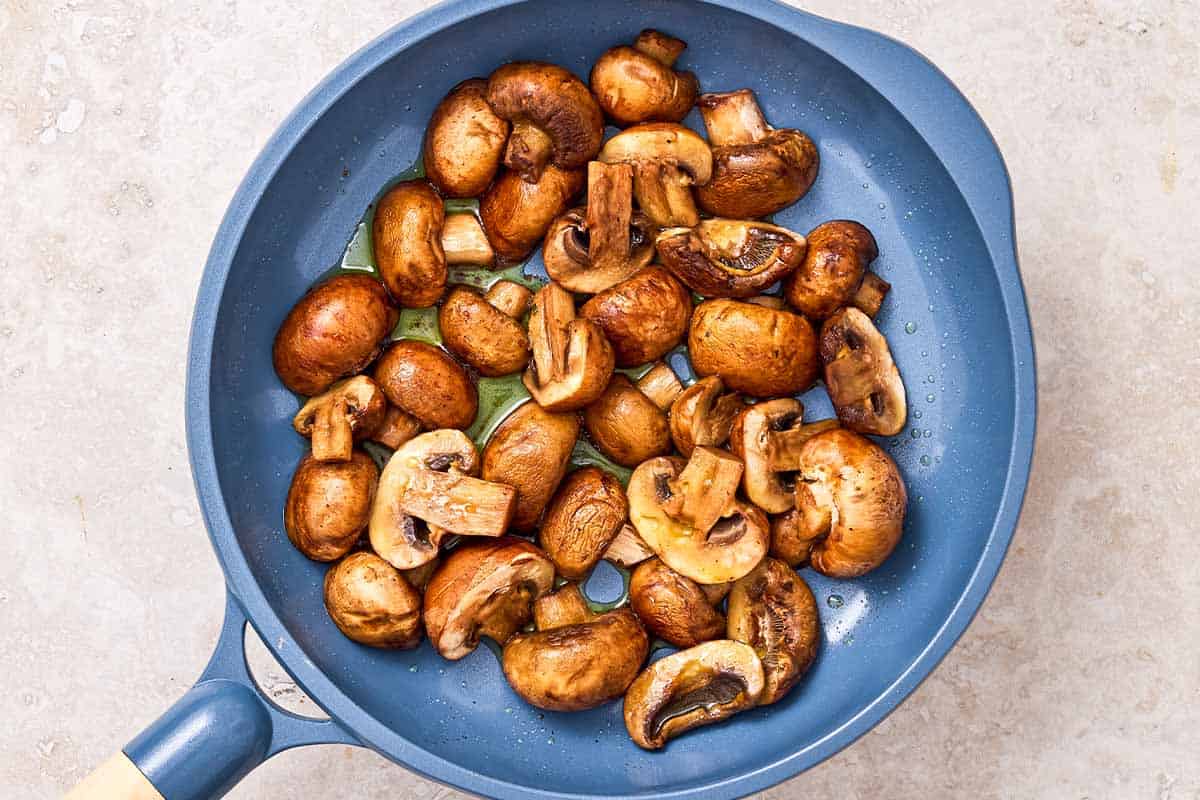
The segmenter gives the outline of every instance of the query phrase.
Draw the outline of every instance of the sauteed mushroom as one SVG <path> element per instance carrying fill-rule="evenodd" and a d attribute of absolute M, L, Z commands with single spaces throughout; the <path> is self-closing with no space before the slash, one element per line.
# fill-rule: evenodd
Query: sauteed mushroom
<path fill-rule="evenodd" d="M 579 430 L 579 423 L 575 414 L 556 414 L 547 412 L 536 403 L 530 402 L 519 407 L 497 429 L 484 448 L 482 456 L 482 475 L 484 479 L 509 485 L 517 489 L 517 505 L 511 527 L 518 532 L 531 530 L 538 522 L 546 505 L 564 477 Z"/>
<path fill-rule="evenodd" d="M 421 432 L 421 424 L 416 418 L 396 407 L 388 404 L 382 421 L 368 437 L 370 440 L 380 443 L 393 450 L 397 449 Z"/>
<path fill-rule="evenodd" d="M 580 308 L 580 315 L 598 325 L 612 346 L 617 366 L 631 367 L 659 359 L 677 345 L 686 333 L 692 310 L 692 299 L 686 288 L 667 271 L 657 266 L 649 266 L 623 281 L 595 295 Z"/>
<path fill-rule="evenodd" d="M 368 552 L 355 552 L 327 571 L 324 581 L 324 604 L 331 618 L 344 635 L 356 642 L 373 647 L 409 649 L 417 646 L 422 639 L 421 596 L 394 567 L 378 556 Z"/>
<path fill-rule="evenodd" d="M 622 485 L 612 474 L 595 467 L 584 467 L 573 472 L 565 479 L 547 508 L 538 539 L 540 545 L 554 563 L 560 575 L 569 580 L 580 580 L 588 575 L 617 534 L 627 518 L 628 504 Z"/>
<path fill-rule="evenodd" d="M 710 180 L 712 168 L 712 155 L 708 145 L 698 134 L 679 124 L 656 122 L 631 127 L 606 142 L 598 158 L 605 163 L 631 163 L 634 168 L 634 194 L 642 211 L 660 228 L 697 225 L 699 218 L 691 192 L 692 185 L 703 185 Z"/>
<path fill-rule="evenodd" d="M 810 323 L 800 315 L 753 304 L 724 299 L 702 302 L 694 312 L 689 333 L 689 353 L 695 370 L 700 376 L 719 375 L 729 389 L 760 397 L 794 395 L 808 388 L 818 377 L 817 339 Z"/>
<path fill-rule="evenodd" d="M 566 290 L 554 283 L 549 283 L 536 293 L 529 321 L 529 334 L 534 358 L 524 376 L 524 384 L 537 403 L 548 411 L 575 411 L 596 400 L 605 389 L 614 368 L 613 350 L 599 326 L 587 319 L 577 318 L 573 298 Z"/>
<path fill-rule="evenodd" d="M 603 555 L 604 559 L 618 566 L 625 568 L 629 568 L 655 556 L 654 552 L 641 538 L 633 526 L 626 522 L 621 528 Z"/>
<path fill-rule="evenodd" d="M 903 430 L 907 416 L 906 393 L 886 340 L 875 327 L 868 316 L 856 308 L 846 307 L 835 313 L 822 326 L 820 347 L 826 385 L 838 416 L 844 426 L 857 432 L 891 436 Z"/>
<path fill-rule="evenodd" d="M 604 112 L 620 127 L 649 121 L 679 122 L 686 116 L 695 103 L 699 88 L 696 76 L 690 72 L 678 72 L 671 68 L 686 47 L 684 42 L 654 30 L 643 30 L 632 45 L 615 47 L 605 52 L 594 65 L 590 77 L 591 89 Z"/>
<path fill-rule="evenodd" d="M 794 507 L 795 473 L 799 466 L 799 454 L 804 443 L 817 434 L 836 426 L 837 422 L 828 420 L 808 425 L 803 424 L 803 405 L 793 398 L 781 398 L 746 407 L 736 416 L 731 429 L 730 449 L 744 461 L 743 487 L 749 501 L 771 514 L 783 514 Z"/>
<path fill-rule="evenodd" d="M 367 526 L 379 474 L 374 462 L 364 452 L 354 452 L 346 462 L 321 462 L 312 455 L 306 455 L 297 466 L 289 488 L 284 513 L 285 530 L 291 543 L 306 556 L 316 561 L 334 561 L 349 552 Z"/>
<path fill-rule="evenodd" d="M 401 574 L 410 585 L 420 593 L 423 594 L 433 574 L 440 565 L 440 556 L 432 560 L 414 568 L 400 571 Z"/>
<path fill-rule="evenodd" d="M 506 296 L 509 290 L 497 284 L 485 297 L 466 287 L 457 287 L 451 290 L 439 310 L 439 328 L 446 348 L 477 370 L 481 375 L 493 377 L 515 373 L 524 368 L 529 358 L 530 348 L 528 334 L 519 319 L 526 309 L 518 305 L 514 315 L 494 305 L 494 296 Z M 521 290 L 528 296 L 528 290 L 516 284 L 510 284 Z"/>
<path fill-rule="evenodd" d="M 474 421 L 478 408 L 478 397 L 476 388 L 463 368 L 442 350 L 430 344 L 413 340 L 401 340 L 392 345 L 380 358 L 374 367 L 373 376 L 391 403 L 414 417 L 427 429 L 454 428 L 466 428 Z"/>
<path fill-rule="evenodd" d="M 590 438 L 605 455 L 622 466 L 633 467 L 651 457 L 668 454 L 672 448 L 667 417 L 661 409 L 623 374 L 614 374 L 601 397 L 584 409 L 583 419 Z"/>
<path fill-rule="evenodd" d="M 549 164 L 542 172 L 536 184 L 525 181 L 517 172 L 503 171 L 481 197 L 479 213 L 488 241 L 500 257 L 515 262 L 524 259 L 543 239 L 553 221 L 567 210 L 584 185 L 585 174 L 582 169 L 565 170 Z"/>
<path fill-rule="evenodd" d="M 811 319 L 823 320 L 843 306 L 854 305 L 873 318 L 891 285 L 867 269 L 878 256 L 878 247 L 870 231 L 860 223 L 846 220 L 836 220 L 821 224 L 809 233 L 807 253 L 799 268 L 789 277 L 784 286 L 784 293 L 788 302 Z"/>
<path fill-rule="evenodd" d="M 683 391 L 671 406 L 670 417 L 671 435 L 677 449 L 685 456 L 690 456 L 696 446 L 722 446 L 728 440 L 734 417 L 747 406 L 740 394 L 724 392 L 724 384 L 718 374 L 701 379 Z"/>
<path fill-rule="evenodd" d="M 383 422 L 388 404 L 377 384 L 368 377 L 360 375 L 337 383 L 320 395 L 308 400 L 293 419 L 293 427 L 298 433 L 311 439 L 313 457 L 319 461 L 346 461 L 350 459 L 354 442 L 369 437 Z"/>
<path fill-rule="evenodd" d="M 664 362 L 656 362 L 637 382 L 638 389 L 645 395 L 658 407 L 664 411 L 670 409 L 684 391 L 684 387 L 672 368 Z"/>
<path fill-rule="evenodd" d="M 705 220 L 690 228 L 671 228 L 660 233 L 655 243 L 659 258 L 681 280 L 694 291 L 707 297 L 726 297 L 747 298 L 755 295 L 793 272 L 804 258 L 806 243 L 804 237 L 785 228 L 760 222 L 718 218 Z"/>
<path fill-rule="evenodd" d="M 642 563 L 633 571 L 629 589 L 630 605 L 647 628 L 656 636 L 680 648 L 688 648 L 705 641 L 722 638 L 726 629 L 726 618 L 715 608 L 699 584 L 671 569 L 657 558 Z"/>
<path fill-rule="evenodd" d="M 567 583 L 557 590 L 539 597 L 533 604 L 533 615 L 535 626 L 538 630 L 543 631 L 558 627 L 588 622 L 598 616 L 590 609 L 577 583 Z"/>
<path fill-rule="evenodd" d="M 486 190 L 499 169 L 509 131 L 509 124 L 493 112 L 487 101 L 487 79 L 473 78 L 460 83 L 451 90 L 435 109 L 426 131 L 423 150 L 423 161 L 427 177 L 443 196 L 454 198 L 475 198 Z"/>

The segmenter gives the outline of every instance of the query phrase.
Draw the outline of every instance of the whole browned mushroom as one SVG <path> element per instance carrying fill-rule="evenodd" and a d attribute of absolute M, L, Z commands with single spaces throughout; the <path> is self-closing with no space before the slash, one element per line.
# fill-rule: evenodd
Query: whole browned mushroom
<path fill-rule="evenodd" d="M 762 664 L 752 648 L 740 642 L 722 639 L 708 642 L 671 654 L 650 665 L 631 684 L 625 696 L 623 714 L 628 733 L 636 744 L 650 750 L 662 748 L 668 740 L 696 727 L 719 722 L 741 711 L 754 707 L 764 688 L 764 674 Z"/>
<path fill-rule="evenodd" d="M 817 604 L 812 592 L 803 579 L 784 563 L 767 557 L 756 569 L 736 582 L 728 597 L 728 638 L 743 642 L 753 647 L 764 667 L 765 688 L 758 700 L 759 705 L 767 705 L 778 701 L 792 689 L 812 664 L 818 652 L 821 632 Z"/>
<path fill-rule="evenodd" d="M 373 647 L 410 649 L 418 645 L 422 639 L 421 596 L 394 567 L 373 553 L 358 552 L 348 556 L 327 572 L 324 581 L 324 604 L 331 618 L 342 633 L 353 641 Z"/>
<path fill-rule="evenodd" d="M 498 427 L 487 443 L 482 454 L 482 475 L 484 479 L 509 485 L 517 489 L 517 507 L 511 525 L 518 532 L 528 531 L 536 526 L 547 504 L 565 475 L 579 431 L 578 418 L 573 414 L 555 414 L 546 411 L 535 402 L 528 402 L 518 408 Z"/>
<path fill-rule="evenodd" d="M 750 298 L 784 278 L 797 268 L 804 256 L 806 245 L 804 237 L 785 228 L 761 222 L 716 218 L 704 220 L 692 228 L 673 228 L 661 232 L 655 242 L 659 258 L 679 279 L 694 291 L 706 297 Z"/>
<path fill-rule="evenodd" d="M 553 563 L 536 547 L 523 539 L 507 536 L 497 539 L 462 544 L 451 551 L 431 579 L 424 595 L 424 622 L 430 641 L 439 654 L 450 660 L 462 659 L 476 648 L 481 636 L 486 636 L 503 645 L 532 618 L 532 603 L 552 588 L 554 577 Z"/>
<path fill-rule="evenodd" d="M 307 454 L 297 466 L 290 485 L 284 511 L 285 530 L 291 543 L 306 556 L 316 561 L 334 561 L 349 552 L 367 526 L 379 476 L 375 463 L 364 453 L 356 451 L 349 460 L 342 462 L 322 462 Z"/>
<path fill-rule="evenodd" d="M 671 453 L 671 441 L 667 416 L 657 405 L 623 374 L 618 373 L 613 376 L 603 394 L 593 403 L 585 408 L 583 415 L 584 425 L 592 442 L 609 458 L 622 466 L 633 467 L 650 458 Z"/>
<path fill-rule="evenodd" d="M 445 198 L 476 198 L 490 185 L 500 166 L 509 132 L 509 123 L 495 114 L 487 101 L 487 79 L 471 78 L 456 85 L 437 106 L 426 130 L 423 148 L 423 161 L 427 177 Z"/>
<path fill-rule="evenodd" d="M 581 167 L 594 157 L 600 149 L 604 125 L 602 112 L 585 84 L 569 71 L 559 66 L 541 62 L 515 62 L 500 66 L 488 79 L 487 99 L 496 115 L 513 123 L 504 159 L 505 165 L 530 183 L 538 182 L 547 163 L 566 170 Z"/>
<path fill-rule="evenodd" d="M 699 99 L 698 105 L 706 126 L 714 160 L 712 179 L 705 186 L 697 187 L 696 196 L 700 207 L 714 216 L 747 219 L 768 216 L 794 203 L 809 191 L 818 174 L 819 158 L 817 148 L 808 136 L 796 129 L 775 129 L 768 125 L 751 89 L 744 89 L 732 92 L 703 94 Z"/>
<path fill-rule="evenodd" d="M 854 305 L 873 318 L 891 285 L 868 270 L 870 265 L 878 256 L 878 248 L 872 233 L 857 221 L 835 220 L 820 225 L 808 234 L 808 250 L 802 263 L 785 282 L 784 293 L 789 304 L 813 320 L 824 320 L 843 306 Z"/>
<path fill-rule="evenodd" d="M 587 576 L 620 530 L 628 515 L 628 505 L 624 490 L 615 476 L 596 467 L 584 467 L 573 472 L 564 480 L 548 506 L 539 532 L 538 543 L 555 564 L 559 575 L 569 580 L 579 580 Z"/>
<path fill-rule="evenodd" d="M 298 433 L 311 439 L 313 457 L 319 461 L 346 461 L 351 458 L 354 442 L 370 437 L 384 421 L 388 404 L 378 385 L 367 376 L 361 375 L 334 384 L 322 394 L 308 400 L 293 418 L 293 427 Z"/>
<path fill-rule="evenodd" d="M 726 634 L 726 618 L 715 608 L 699 584 L 671 569 L 658 558 L 642 562 L 634 571 L 630 580 L 629 592 L 630 604 L 648 630 L 660 638 L 680 648 L 688 648 L 705 641 L 721 638 Z"/>
<path fill-rule="evenodd" d="M 582 189 L 586 175 L 582 168 L 565 170 L 549 164 L 535 184 L 524 180 L 515 172 L 503 170 L 481 198 L 479 213 L 488 241 L 501 258 L 514 262 L 524 259 L 543 239 L 554 220 L 565 212 Z"/>
<path fill-rule="evenodd" d="M 683 391 L 674 402 L 670 410 L 670 430 L 675 446 L 684 457 L 689 457 L 696 446 L 721 446 L 727 443 L 735 416 L 746 407 L 744 399 L 736 392 L 726 392 L 722 379 L 716 374 L 701 379 Z"/>
<path fill-rule="evenodd" d="M 496 377 L 518 372 L 526 366 L 530 352 L 529 338 L 520 320 L 528 305 L 529 290 L 511 282 L 501 281 L 483 297 L 468 287 L 456 287 L 450 291 L 439 310 L 439 328 L 446 348 L 485 376 Z M 513 306 L 514 313 L 509 313 L 509 309 L 497 307 L 495 298 L 510 298 L 513 291 L 510 286 L 524 293 L 526 300 Z"/>
<path fill-rule="evenodd" d="M 632 46 L 618 46 L 606 51 L 597 61 L 590 74 L 590 86 L 601 108 L 618 126 L 627 126 L 650 121 L 679 122 L 687 115 L 695 103 L 700 88 L 694 73 L 674 71 L 673 65 L 686 47 L 685 42 L 650 29 L 641 31 Z"/>
<path fill-rule="evenodd" d="M 658 122 L 634 126 L 608 140 L 599 154 L 599 160 L 609 163 L 630 163 L 634 169 L 634 194 L 642 211 L 660 228 L 697 225 L 699 218 L 691 192 L 692 186 L 706 184 L 711 177 L 712 155 L 707 142 L 693 131 L 679 124 Z"/>
<path fill-rule="evenodd" d="M 466 372 L 454 359 L 435 346 L 415 340 L 402 340 L 395 343 L 380 357 L 373 370 L 373 378 L 382 389 L 390 403 L 416 418 L 425 429 L 466 428 L 474 421 L 478 408 L 478 394 L 475 386 Z"/>
<path fill-rule="evenodd" d="M 312 288 L 290 311 L 277 333 L 273 347 L 274 368 L 285 386 L 299 395 L 314 396 L 323 392 L 338 379 L 361 371 L 378 355 L 386 338 L 397 322 L 399 313 L 391 303 L 382 284 L 366 275 L 342 275 Z"/>
<path fill-rule="evenodd" d="M 523 378 L 524 384 L 536 402 L 548 411 L 563 412 L 579 410 L 598 398 L 608 383 L 614 368 L 614 352 L 600 327 L 588 319 L 577 318 L 573 297 L 565 289 L 552 282 L 537 291 L 529 319 L 529 334 L 533 358 Z"/>
<path fill-rule="evenodd" d="M 876 328 L 868 316 L 856 308 L 846 307 L 835 313 L 822 325 L 820 350 L 824 368 L 825 383 L 839 419 L 845 427 L 858 432 L 892 437 L 903 430 L 907 416 L 906 392 L 886 339 Z"/>
<path fill-rule="evenodd" d="M 727 299 L 702 302 L 694 311 L 688 338 L 690 359 L 698 376 L 719 375 L 729 389 L 760 397 L 794 395 L 808 388 L 816 380 L 819 370 L 816 336 L 810 323 L 802 316 L 790 312 Z"/>
<path fill-rule="evenodd" d="M 617 366 L 628 367 L 644 364 L 662 357 L 679 343 L 686 333 L 692 310 L 692 298 L 686 288 L 665 269 L 652 264 L 632 276 L 592 297 L 580 309 L 580 316 L 597 324 L 613 348 Z"/>

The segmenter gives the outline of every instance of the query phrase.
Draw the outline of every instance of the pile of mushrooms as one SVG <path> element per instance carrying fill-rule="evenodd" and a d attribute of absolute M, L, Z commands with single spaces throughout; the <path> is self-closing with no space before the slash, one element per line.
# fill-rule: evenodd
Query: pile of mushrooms
<path fill-rule="evenodd" d="M 517 695 L 538 708 L 573 712 L 623 698 L 628 735 L 641 747 L 656 750 L 681 733 L 787 697 L 816 660 L 821 635 L 817 601 L 796 568 L 807 567 L 832 578 L 856 578 L 882 565 L 901 537 L 908 499 L 897 464 L 866 435 L 893 436 L 906 424 L 906 393 L 886 339 L 872 322 L 890 286 L 870 270 L 879 250 L 870 230 L 855 221 L 827 221 L 805 236 L 764 218 L 802 199 L 818 177 L 818 147 L 801 131 L 770 126 L 751 89 L 703 94 L 695 74 L 675 69 L 686 44 L 650 29 L 599 57 L 587 83 L 563 67 L 537 62 L 510 63 L 453 87 L 432 115 L 423 143 L 424 178 L 396 183 L 378 200 L 370 232 L 377 274 L 340 275 L 312 288 L 283 320 L 274 345 L 274 367 L 285 386 L 304 398 L 292 427 L 312 444 L 294 472 L 284 510 L 285 535 L 305 557 L 330 563 L 323 592 L 330 619 L 345 636 L 367 647 L 415 648 L 425 639 L 449 661 L 467 657 L 485 636 L 502 648 L 502 671 Z M 481 424 L 480 380 L 507 377 L 529 396 L 477 443 L 466 434 Z M 454 284 L 456 266 L 497 269 L 526 259 L 541 244 L 547 281 L 495 279 L 482 288 Z M 628 602 L 601 613 L 581 589 L 601 559 L 627 572 Z M 440 345 L 394 333 L 401 309 L 429 309 L 436 315 Z M 809 420 L 797 396 L 821 380 L 829 393 L 837 419 Z M 607 466 L 575 460 L 581 440 L 607 458 Z M 478 212 L 446 211 L 450 199 L 478 198 Z M 697 106 L 708 138 L 680 123 Z M 647 664 L 654 641 L 676 650 Z M 675 372 L 685 351 L 695 375 Z"/>

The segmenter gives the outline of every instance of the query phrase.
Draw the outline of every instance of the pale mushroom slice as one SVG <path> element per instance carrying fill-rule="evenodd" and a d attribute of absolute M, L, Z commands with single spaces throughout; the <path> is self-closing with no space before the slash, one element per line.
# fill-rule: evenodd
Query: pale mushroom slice
<path fill-rule="evenodd" d="M 312 440 L 312 456 L 318 461 L 350 461 L 355 441 L 369 438 L 384 421 L 387 409 L 387 401 L 379 386 L 369 377 L 361 375 L 336 383 L 322 394 L 308 400 L 294 417 L 293 426 L 297 433 Z"/>
<path fill-rule="evenodd" d="M 708 183 L 712 172 L 712 153 L 704 139 L 686 127 L 673 123 L 649 123 L 629 128 L 606 142 L 598 158 L 605 163 L 630 163 L 634 169 L 634 193 L 640 208 L 658 227 L 693 226 L 699 222 L 699 215 L 692 196 L 692 187 Z"/>
<path fill-rule="evenodd" d="M 734 417 L 747 406 L 741 395 L 735 392 L 726 392 L 724 383 L 719 375 L 711 375 L 698 381 L 683 391 L 673 403 L 670 412 L 670 425 L 672 438 L 677 449 L 686 457 L 698 446 L 723 446 L 728 440 Z"/>
<path fill-rule="evenodd" d="M 618 46 L 606 51 L 597 61 L 590 74 L 590 86 L 602 109 L 617 125 L 626 126 L 649 121 L 679 122 L 686 116 L 695 103 L 699 88 L 697 78 L 693 73 L 673 70 L 673 66 L 686 47 L 683 41 L 654 30 L 646 29 L 639 34 L 632 46 Z"/>
<path fill-rule="evenodd" d="M 560 412 L 579 410 L 597 399 L 607 386 L 615 365 L 613 350 L 599 327 L 591 321 L 577 317 L 572 295 L 552 281 L 535 294 L 529 322 L 529 335 L 534 358 L 524 376 L 524 384 L 536 402 L 547 411 Z"/>
<path fill-rule="evenodd" d="M 876 328 L 868 316 L 857 308 L 845 307 L 824 322 L 820 337 L 820 352 L 824 367 L 825 383 L 839 419 L 845 427 L 857 432 L 891 437 L 903 430 L 908 414 L 905 388 L 885 338 Z"/>
<path fill-rule="evenodd" d="M 803 260 L 807 247 L 806 238 L 783 227 L 757 221 L 715 218 L 704 220 L 694 227 L 670 228 L 660 233 L 656 241 L 659 258 L 679 279 L 694 291 L 706 297 L 749 298 L 791 274 Z"/>
<path fill-rule="evenodd" d="M 637 382 L 638 389 L 645 395 L 659 408 L 664 411 L 671 409 L 674 403 L 685 390 L 677 375 L 671 367 L 664 362 L 656 362 Z"/>
<path fill-rule="evenodd" d="M 747 499 L 770 514 L 782 514 L 794 508 L 795 474 L 799 467 L 799 455 L 803 444 L 815 435 L 838 426 L 837 420 L 827 420 L 809 425 L 803 424 L 803 405 L 795 398 L 780 398 L 745 407 L 735 418 L 730 432 L 730 449 L 745 462 L 743 486 Z"/>

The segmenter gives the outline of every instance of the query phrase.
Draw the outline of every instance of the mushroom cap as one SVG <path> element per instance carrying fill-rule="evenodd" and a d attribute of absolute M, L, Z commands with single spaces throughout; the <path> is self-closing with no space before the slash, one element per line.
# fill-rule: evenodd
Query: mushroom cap
<path fill-rule="evenodd" d="M 559 574 L 569 580 L 582 580 L 600 559 L 627 519 L 628 505 L 624 490 L 615 476 L 596 467 L 584 467 L 571 473 L 562 483 L 547 508 L 538 539 L 539 544 L 555 564 Z"/>
<path fill-rule="evenodd" d="M 623 374 L 614 374 L 601 397 L 585 408 L 583 414 L 584 424 L 590 438 L 605 455 L 622 466 L 633 467 L 650 458 L 671 453 L 671 441 L 667 416 Z"/>
<path fill-rule="evenodd" d="M 717 299 L 701 303 L 693 314 L 688 340 L 690 357 L 698 376 L 719 375 L 729 389 L 760 397 L 769 397 L 797 394 L 812 385 L 819 373 L 816 336 L 809 321 L 798 314 L 728 299 Z"/>
<path fill-rule="evenodd" d="M 840 308 L 850 304 L 861 284 L 869 266 L 878 256 L 878 248 L 872 233 L 858 221 L 834 220 L 820 225 L 809 233 L 807 253 L 798 269 L 791 274 L 784 286 L 784 294 L 789 304 L 812 319 L 823 320 Z"/>
<path fill-rule="evenodd" d="M 780 468 L 775 462 L 775 433 L 799 427 L 803 418 L 803 405 L 795 398 L 780 398 L 745 407 L 735 418 L 731 427 L 730 442 L 731 450 L 744 461 L 743 487 L 747 497 L 751 502 L 771 514 L 785 513 L 794 507 L 795 480 L 794 473 Z"/>
<path fill-rule="evenodd" d="M 796 488 L 796 506 L 801 516 L 802 532 L 808 538 L 823 537 L 812 546 L 810 561 L 813 568 L 829 577 L 850 578 L 862 575 L 881 565 L 895 548 L 902 534 L 907 498 L 904 482 L 896 465 L 884 450 L 865 437 L 845 429 L 835 429 L 812 437 L 801 449 L 799 475 Z M 629 497 L 633 506 L 632 484 Z"/>
<path fill-rule="evenodd" d="M 373 278 L 363 275 L 342 275 L 312 288 L 289 312 L 274 339 L 273 358 L 275 370 L 286 387 L 295 393 L 306 396 L 319 395 L 340 378 L 360 371 L 374 360 L 399 317 L 382 284 Z"/>
<path fill-rule="evenodd" d="M 336 383 L 320 395 L 309 399 L 293 418 L 293 428 L 301 435 L 312 439 L 313 456 L 322 461 L 347 461 L 351 456 L 353 442 L 372 436 L 385 420 L 388 404 L 381 390 L 375 382 L 365 375 L 360 375 Z"/>
<path fill-rule="evenodd" d="M 580 316 L 598 325 L 612 346 L 618 367 L 636 366 L 659 359 L 677 345 L 686 333 L 692 310 L 692 298 L 686 288 L 667 271 L 657 266 L 647 266 L 628 279 L 595 295 L 580 308 Z"/>
<path fill-rule="evenodd" d="M 355 451 L 348 462 L 324 462 L 316 460 L 311 454 L 305 455 L 298 465 L 291 481 L 284 510 L 284 526 L 289 539 L 305 556 L 317 561 L 334 561 L 349 552 L 367 526 L 372 502 L 376 489 L 379 472 L 371 458 L 360 451 Z"/>
<path fill-rule="evenodd" d="M 467 428 L 474 421 L 478 408 L 477 390 L 467 373 L 454 359 L 435 346 L 415 340 L 401 340 L 394 343 L 379 359 L 374 368 L 373 376 L 391 403 L 414 417 L 428 430 L 447 428 Z"/>
<path fill-rule="evenodd" d="M 439 327 L 446 348 L 485 376 L 496 377 L 519 372 L 526 366 L 530 352 L 528 335 L 520 321 L 506 314 L 473 290 L 465 287 L 456 287 L 450 291 L 439 310 Z"/>
<path fill-rule="evenodd" d="M 422 639 L 421 596 L 397 570 L 377 555 L 366 552 L 355 552 L 327 571 L 324 581 L 324 602 L 331 619 L 343 634 L 355 642 L 373 647 L 410 649 L 418 645 Z"/>
<path fill-rule="evenodd" d="M 819 167 L 819 156 L 816 146 L 806 134 L 794 129 L 772 130 L 764 137 L 755 143 L 712 147 L 713 170 L 710 182 L 695 189 L 697 201 L 701 208 L 714 216 L 741 219 L 753 219 L 769 216 L 796 202 L 807 193 L 817 178 Z"/>
<path fill-rule="evenodd" d="M 759 705 L 767 705 L 779 700 L 796 685 L 815 660 L 819 648 L 821 633 L 817 603 L 807 583 L 787 565 L 773 558 L 766 558 L 758 567 L 735 583 L 729 595 L 728 608 L 728 637 L 752 646 L 763 664 L 765 683 L 764 690 L 758 700 Z"/>
<path fill-rule="evenodd" d="M 764 687 L 764 674 L 762 664 L 752 648 L 739 642 L 723 639 L 708 642 L 671 654 L 648 666 L 632 683 L 626 693 L 624 705 L 624 718 L 628 732 L 635 743 L 646 749 L 660 749 L 670 739 L 696 727 L 719 722 L 740 711 L 754 707 Z"/>
<path fill-rule="evenodd" d="M 818 525 L 806 522 L 807 515 L 794 508 L 787 512 L 773 517 L 771 521 L 771 539 L 769 555 L 785 563 L 794 568 L 807 565 L 812 548 L 823 534 L 819 529 Z"/>
<path fill-rule="evenodd" d="M 650 121 L 680 122 L 694 106 L 699 90 L 698 80 L 693 73 L 674 71 L 669 64 L 629 46 L 618 46 L 606 51 L 593 66 L 589 81 L 591 89 L 603 111 L 618 125 L 623 127 Z"/>
<path fill-rule="evenodd" d="M 372 226 L 372 245 L 380 274 L 391 295 L 401 307 L 420 308 L 432 306 L 442 297 L 447 281 L 447 263 L 442 244 L 442 230 L 445 224 L 444 202 L 431 184 L 424 180 L 412 180 L 396 184 L 378 201 Z"/>
<path fill-rule="evenodd" d="M 689 457 L 697 446 L 723 446 L 728 439 L 734 419 L 746 406 L 741 396 L 736 393 L 726 393 L 723 381 L 717 374 L 701 379 L 683 391 L 671 406 L 669 419 L 672 438 L 676 447 L 685 457 Z"/>
<path fill-rule="evenodd" d="M 687 174 L 695 185 L 702 185 L 710 181 L 712 170 L 712 153 L 706 141 L 699 134 L 682 125 L 666 122 L 652 122 L 628 128 L 607 141 L 600 152 L 598 159 L 607 163 L 654 163 L 672 166 Z"/>
<path fill-rule="evenodd" d="M 858 432 L 892 437 L 903 430 L 907 415 L 906 391 L 886 340 L 867 315 L 855 307 L 844 307 L 826 320 L 821 330 L 820 351 L 824 366 L 825 383 L 839 419 L 845 427 Z"/>
<path fill-rule="evenodd" d="M 553 588 L 554 566 L 542 551 L 527 541 L 509 536 L 499 538 L 461 544 L 446 557 L 429 582 L 424 596 L 424 620 L 429 639 L 440 655 L 449 660 L 458 660 L 474 650 L 482 634 L 503 645 L 532 618 L 532 602 Z"/>
<path fill-rule="evenodd" d="M 806 245 L 804 237 L 785 228 L 765 223 L 716 218 L 704 220 L 693 228 L 673 228 L 661 232 L 655 242 L 659 258 L 675 275 L 694 291 L 707 297 L 752 297 L 788 275 L 797 268 L 804 256 Z"/>
<path fill-rule="evenodd" d="M 688 648 L 705 641 L 721 638 L 725 635 L 726 618 L 715 608 L 699 584 L 671 569 L 657 558 L 642 562 L 633 572 L 629 588 L 630 605 L 644 624 L 653 634 L 677 647 Z"/>
<path fill-rule="evenodd" d="M 569 208 L 573 199 L 579 194 L 585 183 L 585 171 L 581 169 L 566 170 L 550 165 L 544 170 L 536 183 L 527 182 L 517 173 L 503 170 L 480 199 L 480 218 L 490 243 L 500 257 L 514 262 L 524 259 L 543 239 L 552 222 Z"/>
<path fill-rule="evenodd" d="M 428 179 L 446 198 L 475 198 L 484 192 L 499 170 L 509 132 L 509 123 L 495 114 L 487 101 L 487 79 L 471 78 L 456 85 L 436 107 L 426 130 L 423 149 L 423 162 Z"/>
<path fill-rule="evenodd" d="M 601 292 L 626 279 L 650 263 L 655 254 L 654 239 L 657 229 L 645 214 L 634 212 L 632 216 L 630 235 L 631 254 L 626 262 L 603 267 L 593 267 L 588 250 L 588 235 L 586 229 L 586 206 L 571 209 L 556 219 L 546 233 L 542 254 L 546 271 L 550 278 L 571 292 L 589 294 Z"/>
<path fill-rule="evenodd" d="M 515 635 L 504 648 L 502 660 L 503 671 L 510 685 L 524 700 L 539 708 L 556 711 L 576 711 L 592 708 L 622 695 L 636 676 L 649 651 L 648 639 L 637 618 L 627 607 L 605 613 L 588 622 L 555 627 L 548 630 Z"/>
<path fill-rule="evenodd" d="M 487 443 L 482 453 L 482 475 L 484 479 L 509 485 L 517 489 L 517 507 L 511 525 L 515 531 L 528 531 L 536 526 L 548 502 L 565 475 L 579 431 L 579 421 L 575 414 L 558 414 L 547 412 L 532 401 L 519 407 L 497 429 Z"/>

